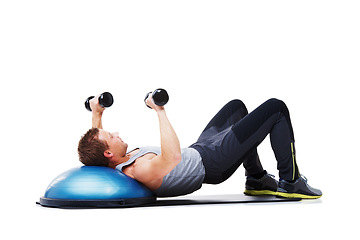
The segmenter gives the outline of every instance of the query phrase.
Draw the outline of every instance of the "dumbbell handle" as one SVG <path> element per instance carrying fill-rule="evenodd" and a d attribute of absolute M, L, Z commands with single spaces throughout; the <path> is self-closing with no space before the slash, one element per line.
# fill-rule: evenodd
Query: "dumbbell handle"
<path fill-rule="evenodd" d="M 152 97 L 155 104 L 159 106 L 163 106 L 168 102 L 169 98 L 167 91 L 165 89 L 159 88 L 152 92 Z M 146 96 L 144 100 L 145 103 L 147 107 L 152 108 L 146 104 L 146 100 L 151 93 L 150 91 Z"/>
<path fill-rule="evenodd" d="M 114 102 L 112 94 L 108 92 L 105 92 L 101 94 L 98 99 L 99 101 L 100 106 L 104 108 L 110 107 L 113 103 Z M 91 96 L 87 98 L 85 102 L 85 107 L 88 111 L 92 111 L 90 105 L 90 100 L 95 97 L 93 96 Z"/>

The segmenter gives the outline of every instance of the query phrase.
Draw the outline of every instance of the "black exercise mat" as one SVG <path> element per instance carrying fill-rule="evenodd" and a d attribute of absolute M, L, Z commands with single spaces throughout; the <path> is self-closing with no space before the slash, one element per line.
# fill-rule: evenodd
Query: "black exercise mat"
<path fill-rule="evenodd" d="M 223 204 L 233 204 L 250 203 L 283 202 L 296 201 L 300 201 L 300 198 L 283 198 L 272 196 L 249 196 L 242 194 L 229 194 L 225 195 L 208 195 L 200 196 L 202 195 L 196 196 L 197 195 L 191 196 L 185 196 L 169 198 L 158 198 L 156 202 L 140 206 L 141 207 L 164 206 L 168 206 L 191 205 L 200 205 Z"/>
<path fill-rule="evenodd" d="M 283 198 L 272 196 L 249 196 L 242 194 L 229 194 L 225 195 L 189 195 L 177 197 L 165 198 L 151 198 L 127 199 L 105 200 L 73 200 L 51 199 L 42 198 L 37 204 L 47 207 L 51 207 L 71 209 L 82 208 L 120 208 L 143 207 L 177 206 L 188 205 L 202 205 L 225 204 L 259 203 L 283 202 L 296 201 L 300 201 L 300 198 Z"/>

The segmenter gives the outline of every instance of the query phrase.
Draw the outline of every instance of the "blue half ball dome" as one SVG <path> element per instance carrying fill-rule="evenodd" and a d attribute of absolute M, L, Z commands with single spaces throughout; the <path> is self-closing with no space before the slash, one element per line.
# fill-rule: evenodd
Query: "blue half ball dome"
<path fill-rule="evenodd" d="M 54 207 L 114 207 L 135 206 L 155 202 L 156 198 L 152 192 L 140 183 L 117 170 L 106 167 L 88 166 L 83 166 L 81 167 L 73 168 L 61 174 L 52 181 L 46 190 L 44 197 L 40 198 L 39 204 L 43 206 Z"/>

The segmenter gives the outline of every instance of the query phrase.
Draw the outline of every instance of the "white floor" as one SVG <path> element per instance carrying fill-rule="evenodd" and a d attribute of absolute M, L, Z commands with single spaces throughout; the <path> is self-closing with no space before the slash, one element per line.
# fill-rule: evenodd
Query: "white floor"
<path fill-rule="evenodd" d="M 221 239 L 260 238 L 323 239 L 328 238 L 355 239 L 358 234 L 359 195 L 357 191 L 359 166 L 359 129 L 360 32 L 360 4 L 356 1 L 204 1 L 194 0 L 172 1 L 99 1 L 67 0 L 59 1 L 0 1 L 0 59 L 1 123 L 0 187 L 1 239 L 115 239 L 126 238 L 145 239 Z M 84 109 L 83 102 L 88 96 L 107 91 L 113 92 L 116 103 L 103 114 L 103 127 L 109 131 L 118 131 L 131 148 L 144 145 L 159 145 L 158 121 L 155 113 L 144 106 L 143 100 L 146 93 L 160 87 L 167 89 L 170 97 L 166 112 L 184 148 L 193 143 L 212 116 L 229 100 L 239 97 L 246 103 L 250 111 L 269 98 L 274 97 L 284 100 L 289 107 L 295 134 L 298 166 L 313 187 L 320 188 L 325 195 L 319 200 L 286 203 L 185 206 L 122 209 L 68 210 L 43 208 L 35 204 L 44 193 L 47 186 L 58 174 L 80 164 L 77 159 L 77 144 L 80 137 L 91 125 L 91 114 Z M 237 194 L 244 190 L 244 171 L 241 167 L 226 183 L 216 186 L 205 186 L 195 194 L 207 195 Z M 268 138 L 258 149 L 264 169 L 277 176 L 276 164 Z"/>

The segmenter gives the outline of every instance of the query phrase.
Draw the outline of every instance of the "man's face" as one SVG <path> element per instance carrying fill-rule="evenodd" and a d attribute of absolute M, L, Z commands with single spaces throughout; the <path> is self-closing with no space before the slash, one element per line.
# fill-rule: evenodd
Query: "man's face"
<path fill-rule="evenodd" d="M 105 142 L 109 145 L 109 149 L 108 150 L 112 153 L 113 153 L 116 158 L 123 157 L 126 155 L 128 144 L 123 141 L 119 136 L 118 132 L 110 133 L 101 129 L 99 129 L 99 139 L 102 140 L 107 141 Z"/>

